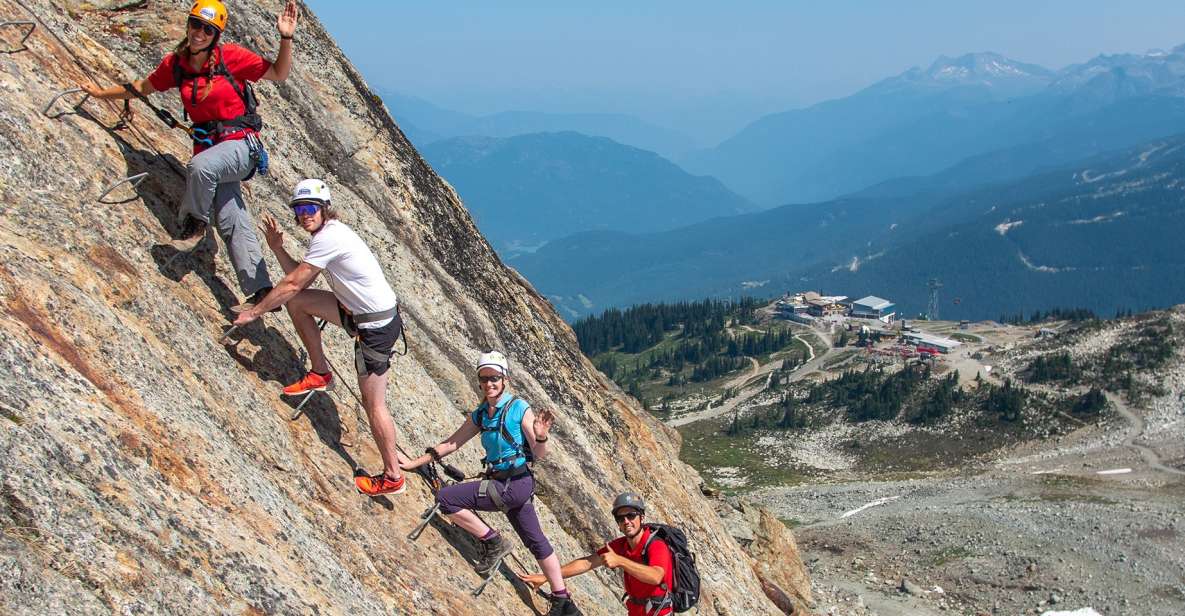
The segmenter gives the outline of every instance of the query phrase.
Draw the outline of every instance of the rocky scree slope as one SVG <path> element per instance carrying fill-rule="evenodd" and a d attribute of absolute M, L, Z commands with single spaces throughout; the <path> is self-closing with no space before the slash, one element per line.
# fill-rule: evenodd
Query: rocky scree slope
<path fill-rule="evenodd" d="M 130 127 L 116 129 L 119 105 L 68 97 L 42 116 L 42 108 L 53 94 L 88 78 L 86 65 L 104 85 L 146 74 L 184 33 L 180 3 L 145 3 L 126 10 L 98 2 L 2 1 L 0 15 L 41 22 L 22 48 L 19 30 L 0 31 L 0 116 L 0 371 L 0 576 L 0 611 L 18 613 L 531 613 L 544 603 L 501 579 L 476 600 L 466 594 L 479 581 L 464 558 L 475 556 L 471 540 L 438 519 L 415 543 L 404 539 L 431 498 L 416 478 L 405 495 L 371 500 L 356 494 L 350 479 L 354 466 L 376 469 L 380 463 L 359 408 L 342 385 L 352 386 L 350 342 L 339 330 L 326 333 L 331 360 L 346 376 L 336 392 L 318 396 L 297 421 L 276 392 L 302 370 L 303 352 L 285 315 L 272 315 L 244 330 L 231 348 L 217 343 L 238 288 L 224 255 L 209 242 L 193 255 L 178 255 L 169 245 L 190 147 L 180 131 L 168 131 L 140 105 Z M 399 295 L 410 332 L 410 354 L 394 359 L 389 401 L 404 448 L 413 453 L 449 434 L 478 399 L 469 374 L 480 349 L 502 347 L 512 359 L 519 394 L 559 413 L 554 453 L 540 464 L 537 505 L 545 528 L 562 558 L 574 557 L 612 536 L 615 528 L 606 510 L 614 492 L 633 487 L 652 503 L 653 518 L 683 525 L 693 538 L 705 584 L 705 614 L 777 613 L 757 578 L 800 579 L 797 553 L 759 564 L 742 549 L 699 489 L 700 477 L 677 459 L 678 439 L 607 381 L 580 354 L 572 332 L 522 278 L 499 261 L 452 190 L 426 165 L 313 16 L 303 14 L 292 75 L 286 83 L 259 86 L 272 173 L 244 185 L 253 212 L 271 211 L 285 226 L 289 250 L 300 255 L 305 241 L 284 206 L 289 188 L 306 175 L 329 182 L 344 218 L 375 251 Z M 227 39 L 273 55 L 275 6 L 247 2 L 235 4 Z M 619 582 L 605 572 L 574 579 L 571 586 L 587 614 L 615 614 Z M 137 189 L 123 185 L 100 203 L 96 198 L 109 182 L 145 171 L 150 175 Z M 758 543 L 785 545 L 784 529 L 768 526 Z M 477 469 L 478 447 L 469 446 L 456 461 L 470 471 Z M 533 568 L 529 553 L 520 546 L 514 555 Z M 176 108 L 175 97 L 157 96 L 157 102 Z M 806 587 L 781 589 L 806 599 Z"/>

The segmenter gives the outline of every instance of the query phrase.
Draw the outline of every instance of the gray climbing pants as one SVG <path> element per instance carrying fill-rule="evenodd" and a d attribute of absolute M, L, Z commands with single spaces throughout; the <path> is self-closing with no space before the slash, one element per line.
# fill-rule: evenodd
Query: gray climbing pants
<path fill-rule="evenodd" d="M 242 292 L 249 297 L 259 289 L 272 286 L 263 258 L 259 240 L 256 234 L 254 221 L 247 209 L 241 193 L 241 180 L 249 174 L 254 166 L 247 143 L 243 140 L 229 140 L 217 144 L 194 156 L 188 164 L 188 180 L 180 212 L 209 223 L 213 212 L 217 228 L 228 249 Z"/>

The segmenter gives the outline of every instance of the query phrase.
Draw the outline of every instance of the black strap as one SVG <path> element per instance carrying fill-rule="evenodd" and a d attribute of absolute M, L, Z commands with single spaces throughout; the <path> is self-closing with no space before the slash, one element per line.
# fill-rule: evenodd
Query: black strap
<path fill-rule="evenodd" d="M 482 477 L 489 479 L 500 481 L 504 481 L 512 479 L 531 473 L 530 469 L 525 465 L 502 471 L 491 471 L 482 473 Z"/>
<path fill-rule="evenodd" d="M 643 559 L 643 563 L 649 566 L 649 556 L 648 551 L 651 544 L 657 537 L 657 531 L 652 527 L 647 527 L 649 534 L 643 546 L 641 555 Z M 665 608 L 667 604 L 672 603 L 672 591 L 666 586 L 665 579 L 657 585 L 665 593 L 661 604 L 657 606 L 657 612 Z M 672 569 L 674 566 L 674 556 L 672 553 Z M 647 612 L 650 613 L 650 608 L 647 606 Z M 649 606 L 649 599 L 645 605 Z"/>
<path fill-rule="evenodd" d="M 406 333 L 406 324 L 401 317 L 400 303 L 397 303 L 396 308 L 396 316 L 400 322 L 400 338 L 402 339 L 404 350 L 400 353 L 392 353 L 401 356 L 406 356 L 409 351 Z"/>
<path fill-rule="evenodd" d="M 183 80 L 195 80 L 194 86 L 191 92 L 191 105 L 197 105 L 197 91 L 200 84 L 197 80 L 204 76 L 211 82 L 220 75 L 226 78 L 246 108 L 244 114 L 230 119 L 204 123 L 200 126 L 216 138 L 224 128 L 262 130 L 262 122 L 257 113 L 257 101 L 249 82 L 244 81 L 242 88 L 225 64 L 222 46 L 218 44 L 212 52 L 217 54 L 218 62 L 212 71 L 208 74 L 188 72 L 183 65 L 185 59 L 177 53 L 173 69 L 174 82 L 180 91 Z M 183 106 L 183 118 L 189 118 Z"/>
<path fill-rule="evenodd" d="M 481 417 L 481 413 L 489 409 L 488 401 L 484 409 L 480 408 L 473 414 L 473 420 L 476 426 L 483 432 L 498 432 L 501 438 L 511 445 L 512 449 L 510 453 L 495 460 L 486 459 L 487 466 L 491 467 L 505 461 L 525 456 L 523 445 L 513 438 L 506 426 L 506 418 L 514 402 L 520 399 L 516 396 L 512 395 L 510 399 L 501 407 L 497 429 L 487 428 Z"/>
<path fill-rule="evenodd" d="M 167 125 L 171 128 L 176 128 L 181 125 L 172 114 L 168 111 L 157 107 L 142 93 L 131 83 L 122 83 L 121 87 L 132 94 L 146 105 Z"/>

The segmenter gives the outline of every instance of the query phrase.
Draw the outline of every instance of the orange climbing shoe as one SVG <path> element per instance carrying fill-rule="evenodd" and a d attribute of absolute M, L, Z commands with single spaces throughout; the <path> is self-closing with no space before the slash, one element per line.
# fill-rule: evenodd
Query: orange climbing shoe
<path fill-rule="evenodd" d="M 380 473 L 372 476 L 367 475 L 362 469 L 356 469 L 354 478 L 356 486 L 359 492 L 371 496 L 375 496 L 389 494 L 394 495 L 399 494 L 405 491 L 405 478 L 402 476 L 396 480 L 388 479 L 384 473 Z"/>
<path fill-rule="evenodd" d="M 317 374 L 316 372 L 310 371 L 298 381 L 283 388 L 283 394 L 288 395 L 297 395 L 312 391 L 323 391 L 332 388 L 332 373 L 328 373 L 324 375 Z"/>

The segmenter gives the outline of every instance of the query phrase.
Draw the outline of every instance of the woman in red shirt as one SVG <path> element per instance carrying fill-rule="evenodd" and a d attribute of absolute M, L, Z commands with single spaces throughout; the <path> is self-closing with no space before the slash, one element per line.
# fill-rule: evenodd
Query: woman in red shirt
<path fill-rule="evenodd" d="M 89 84 L 79 84 L 90 96 L 102 99 L 126 99 L 178 87 L 185 111 L 194 123 L 194 155 L 189 163 L 186 189 L 180 209 L 182 249 L 192 250 L 204 237 L 212 213 L 228 249 L 242 290 L 249 299 L 234 310 L 244 310 L 266 295 L 272 288 L 252 219 L 243 200 L 240 183 L 254 172 L 257 162 L 256 135 L 262 125 L 254 111 L 254 98 L 248 84 L 259 80 L 284 81 L 292 65 L 292 41 L 297 23 L 296 1 L 289 0 L 276 24 L 281 38 L 278 55 L 273 63 L 236 44 L 219 44 L 229 18 L 225 7 L 219 0 L 196 0 L 187 16 L 187 35 L 147 78 L 105 89 Z"/>

